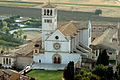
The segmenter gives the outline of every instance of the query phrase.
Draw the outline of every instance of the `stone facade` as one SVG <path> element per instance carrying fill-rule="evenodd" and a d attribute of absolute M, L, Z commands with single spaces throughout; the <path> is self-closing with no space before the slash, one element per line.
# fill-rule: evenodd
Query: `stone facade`
<path fill-rule="evenodd" d="M 77 67 L 80 67 L 82 58 L 81 54 L 86 55 L 88 54 L 86 53 L 91 53 L 87 50 L 84 49 L 88 48 L 90 51 L 89 46 L 91 43 L 91 25 L 90 21 L 86 23 L 84 27 L 78 22 L 74 21 L 72 21 L 61 26 L 57 25 L 57 9 L 50 4 L 48 4 L 48 5 L 42 8 L 42 48 L 40 44 L 36 43 L 35 47 L 34 45 L 34 51 L 33 49 L 34 54 L 33 59 L 33 65 L 35 66 L 34 64 L 52 64 L 63 64 L 67 65 L 70 61 L 73 61 Z M 80 43 L 85 47 L 79 47 L 79 50 L 76 51 L 77 47 L 77 45 L 80 46 L 79 42 Z M 80 48 L 83 51 L 82 53 L 80 50 Z M 43 50 L 42 52 L 40 51 Z M 38 67 L 37 68 L 38 70 Z M 44 70 L 44 67 L 43 68 Z"/>

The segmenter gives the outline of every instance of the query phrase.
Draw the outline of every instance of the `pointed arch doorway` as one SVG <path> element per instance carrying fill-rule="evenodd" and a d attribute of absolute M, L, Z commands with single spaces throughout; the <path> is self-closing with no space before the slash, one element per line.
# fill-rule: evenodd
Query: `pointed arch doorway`
<path fill-rule="evenodd" d="M 58 54 L 54 54 L 52 58 L 54 64 L 61 64 L 61 56 Z"/>

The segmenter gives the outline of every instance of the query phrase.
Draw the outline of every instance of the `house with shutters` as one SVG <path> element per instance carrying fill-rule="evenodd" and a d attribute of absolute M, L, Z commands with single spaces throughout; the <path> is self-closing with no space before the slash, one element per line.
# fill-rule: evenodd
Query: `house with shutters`
<path fill-rule="evenodd" d="M 58 22 L 57 19 L 57 11 L 56 6 L 51 4 L 48 4 L 42 7 L 42 39 L 35 43 L 37 44 L 34 45 L 33 54 L 33 61 L 32 68 L 35 69 L 55 70 L 63 70 L 67 64 L 71 61 L 73 61 L 75 65 L 75 67 L 81 67 L 81 63 L 83 58 L 90 58 L 92 57 L 91 52 L 92 52 L 90 47 L 89 46 L 91 43 L 91 23 L 90 21 L 86 22 L 77 21 L 63 22 Z"/>

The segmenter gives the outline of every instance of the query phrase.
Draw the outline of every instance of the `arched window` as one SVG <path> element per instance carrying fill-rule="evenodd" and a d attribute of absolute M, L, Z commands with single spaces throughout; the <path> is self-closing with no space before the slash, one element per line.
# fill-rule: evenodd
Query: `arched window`
<path fill-rule="evenodd" d="M 49 8 L 47 11 L 47 15 L 49 16 Z"/>
<path fill-rule="evenodd" d="M 39 63 L 41 63 L 41 59 L 39 59 Z"/>
<path fill-rule="evenodd" d="M 59 56 L 58 58 L 58 64 L 62 63 L 61 62 L 61 58 Z"/>
<path fill-rule="evenodd" d="M 8 58 L 6 58 L 6 64 L 8 64 Z"/>
<path fill-rule="evenodd" d="M 37 53 L 37 50 L 35 50 L 35 53 Z"/>
<path fill-rule="evenodd" d="M 54 63 L 57 63 L 57 59 L 58 58 L 54 57 Z"/>
<path fill-rule="evenodd" d="M 11 59 L 9 59 L 9 65 L 11 65 Z"/>
<path fill-rule="evenodd" d="M 52 16 L 52 12 L 53 13 L 51 9 L 50 11 L 50 15 Z"/>
<path fill-rule="evenodd" d="M 3 64 L 5 64 L 5 58 L 3 58 Z"/>
<path fill-rule="evenodd" d="M 44 15 L 46 15 L 46 9 L 44 9 Z"/>
<path fill-rule="evenodd" d="M 58 54 L 54 54 L 52 58 L 53 59 L 53 63 L 56 64 L 61 64 L 61 56 Z"/>

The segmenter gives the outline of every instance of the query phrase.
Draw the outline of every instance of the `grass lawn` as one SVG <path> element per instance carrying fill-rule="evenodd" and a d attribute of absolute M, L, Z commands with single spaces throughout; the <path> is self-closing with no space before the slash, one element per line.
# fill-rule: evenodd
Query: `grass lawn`
<path fill-rule="evenodd" d="M 6 2 L 0 2 L 0 5 L 5 5 L 18 6 L 27 6 L 32 7 L 33 6 L 37 6 L 37 4 L 33 4 L 25 3 L 18 3 Z"/>
<path fill-rule="evenodd" d="M 63 72 L 61 71 L 52 71 L 46 70 L 48 71 L 44 70 L 33 70 L 28 73 L 26 74 L 31 78 L 32 77 L 36 79 L 37 80 L 62 80 Z"/>

